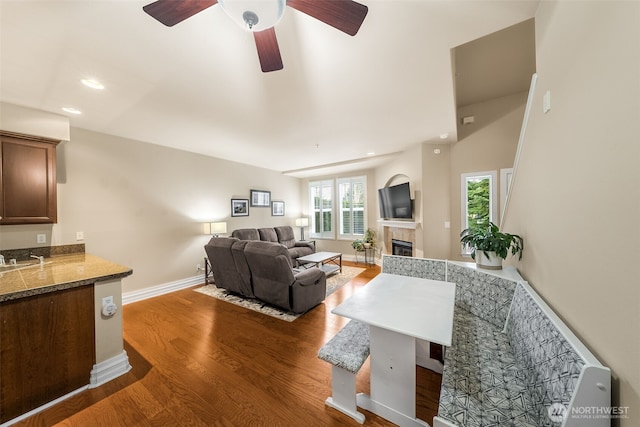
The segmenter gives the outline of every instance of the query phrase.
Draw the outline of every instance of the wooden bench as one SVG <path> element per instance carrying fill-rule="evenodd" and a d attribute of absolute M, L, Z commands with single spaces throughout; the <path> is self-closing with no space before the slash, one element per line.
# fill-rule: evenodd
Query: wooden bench
<path fill-rule="evenodd" d="M 370 354 L 369 337 L 369 328 L 367 324 L 352 320 L 318 351 L 318 357 L 332 365 L 332 395 L 326 399 L 325 404 L 346 414 L 362 424 L 365 419 L 365 415 L 357 411 L 356 396 L 356 375 Z"/>
<path fill-rule="evenodd" d="M 433 427 L 475 427 L 481 425 L 514 426 L 583 427 L 587 426 L 610 427 L 611 419 L 606 416 L 584 414 L 585 410 L 606 411 L 611 406 L 611 374 L 573 333 L 527 282 L 516 272 L 487 272 L 470 267 L 465 263 L 404 257 L 384 256 L 382 271 L 418 277 L 433 278 L 456 283 L 456 302 L 452 341 L 445 354 L 438 414 L 433 420 Z"/>

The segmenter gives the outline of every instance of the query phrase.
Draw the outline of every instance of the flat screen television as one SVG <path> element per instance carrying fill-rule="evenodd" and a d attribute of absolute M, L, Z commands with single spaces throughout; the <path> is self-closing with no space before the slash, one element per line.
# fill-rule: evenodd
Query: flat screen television
<path fill-rule="evenodd" d="M 382 188 L 378 190 L 380 214 L 381 219 L 412 219 L 412 201 L 410 195 L 409 182 L 401 184 Z"/>

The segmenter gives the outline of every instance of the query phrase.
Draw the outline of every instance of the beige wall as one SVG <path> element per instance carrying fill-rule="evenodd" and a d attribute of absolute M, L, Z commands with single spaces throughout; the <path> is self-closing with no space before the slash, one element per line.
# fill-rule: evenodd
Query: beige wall
<path fill-rule="evenodd" d="M 629 407 L 628 418 L 620 420 L 620 426 L 637 426 L 640 421 L 640 289 L 638 281 L 640 194 L 636 176 L 640 162 L 640 2 L 541 2 L 536 17 L 536 36 L 538 81 L 528 127 L 505 221 L 506 228 L 523 236 L 525 241 L 524 257 L 519 268 L 523 275 L 605 365 L 613 369 L 613 405 Z M 551 94 L 551 110 L 545 115 L 542 111 L 542 96 L 548 89 Z"/>
<path fill-rule="evenodd" d="M 423 144 L 422 171 L 422 203 L 423 221 L 422 225 L 424 246 L 424 256 L 430 258 L 446 259 L 450 258 L 450 236 L 451 228 L 445 228 L 445 221 L 450 223 L 451 213 L 450 175 L 451 161 L 451 145 L 443 145 Z M 439 149 L 439 154 L 433 151 Z"/>
<path fill-rule="evenodd" d="M 461 174 L 477 172 L 496 171 L 498 179 L 498 197 L 500 188 L 500 169 L 513 167 L 518 141 L 523 119 L 527 93 L 521 93 L 463 107 L 458 112 L 458 117 L 474 116 L 475 122 L 469 125 L 460 126 L 458 134 L 460 140 L 451 146 L 450 159 L 450 190 L 451 224 L 449 259 L 472 261 L 468 258 L 463 258 L 460 254 L 459 235 L 463 228 L 461 221 L 461 191 L 460 184 Z M 500 212 L 494 222 L 499 225 Z"/>
<path fill-rule="evenodd" d="M 72 128 L 70 141 L 58 144 L 58 223 L 54 225 L 1 226 L 1 249 L 36 246 L 36 233 L 46 233 L 48 242 L 55 245 L 76 243 L 76 231 L 84 231 L 87 252 L 133 268 L 133 275 L 123 280 L 123 291 L 128 292 L 181 280 L 198 275 L 194 266 L 203 263 L 204 245 L 209 239 L 202 231 L 202 221 L 227 220 L 229 233 L 235 228 L 281 225 L 293 225 L 300 212 L 300 180 L 276 172 L 123 138 Z M 272 199 L 285 201 L 285 217 L 273 217 L 269 208 L 250 208 L 250 217 L 230 217 L 230 198 L 249 198 L 249 189 L 271 190 Z"/>

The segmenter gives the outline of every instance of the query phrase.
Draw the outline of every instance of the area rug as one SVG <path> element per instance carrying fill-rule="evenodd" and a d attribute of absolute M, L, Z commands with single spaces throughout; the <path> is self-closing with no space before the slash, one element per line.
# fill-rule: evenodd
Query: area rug
<path fill-rule="evenodd" d="M 238 295 L 228 292 L 227 290 L 218 288 L 214 284 L 210 284 L 193 290 L 203 294 L 270 316 L 286 321 L 291 322 L 298 318 L 302 314 L 296 314 L 278 308 L 271 305 L 255 299 L 244 298 Z M 364 268 L 353 267 L 349 266 L 343 266 L 341 273 L 332 275 L 327 278 L 327 288 L 326 295 L 327 297 L 344 285 L 364 270 Z"/>

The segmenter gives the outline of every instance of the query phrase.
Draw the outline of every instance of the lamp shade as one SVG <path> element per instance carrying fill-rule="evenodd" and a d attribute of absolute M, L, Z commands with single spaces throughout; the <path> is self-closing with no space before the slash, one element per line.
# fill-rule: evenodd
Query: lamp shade
<path fill-rule="evenodd" d="M 309 221 L 307 217 L 303 217 L 295 220 L 295 225 L 299 227 L 305 227 L 309 225 Z"/>
<path fill-rule="evenodd" d="M 227 223 L 225 222 L 206 222 L 208 223 L 204 223 L 204 234 L 215 235 L 228 232 L 227 231 Z"/>

